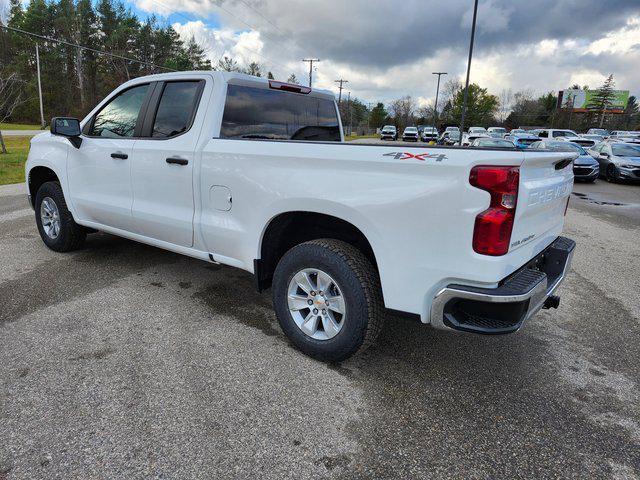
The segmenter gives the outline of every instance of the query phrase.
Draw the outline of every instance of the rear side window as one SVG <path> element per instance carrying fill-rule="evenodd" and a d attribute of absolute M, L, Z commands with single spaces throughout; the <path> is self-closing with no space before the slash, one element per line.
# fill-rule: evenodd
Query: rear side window
<path fill-rule="evenodd" d="M 88 134 L 91 136 L 97 136 L 111 138 L 120 138 L 133 137 L 140 110 L 146 97 L 149 85 L 145 84 L 131 88 L 119 94 L 104 107 L 95 116 Z"/>
<path fill-rule="evenodd" d="M 227 95 L 220 134 L 221 138 L 326 141 L 340 141 L 340 132 L 335 103 L 331 100 L 282 91 L 235 85 L 228 85 Z"/>
<path fill-rule="evenodd" d="M 190 128 L 199 99 L 200 81 L 182 81 L 178 82 L 170 82 L 166 83 L 159 103 L 152 129 L 152 137 L 157 138 L 167 138 L 182 134 Z"/>

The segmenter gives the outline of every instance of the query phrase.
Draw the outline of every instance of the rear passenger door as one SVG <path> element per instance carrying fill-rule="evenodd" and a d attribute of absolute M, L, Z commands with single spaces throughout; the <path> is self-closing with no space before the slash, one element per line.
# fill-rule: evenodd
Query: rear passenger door
<path fill-rule="evenodd" d="M 157 82 L 145 116 L 142 137 L 135 143 L 132 167 L 132 180 L 133 194 L 132 217 L 140 234 L 177 245 L 189 247 L 193 245 L 193 230 L 194 198 L 193 179 L 195 150 L 205 112 L 203 96 L 208 82 L 212 83 L 210 77 L 192 78 Z"/>

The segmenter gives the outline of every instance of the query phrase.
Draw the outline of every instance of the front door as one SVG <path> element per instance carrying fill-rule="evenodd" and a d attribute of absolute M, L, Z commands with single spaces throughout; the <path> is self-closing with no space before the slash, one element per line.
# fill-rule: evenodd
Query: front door
<path fill-rule="evenodd" d="M 143 84 L 125 90 L 115 95 L 85 126 L 80 149 L 70 148 L 67 165 L 69 188 L 78 221 L 88 221 L 129 231 L 135 231 L 131 214 L 133 195 L 131 183 L 131 166 L 137 126 L 141 126 L 141 112 L 150 91 L 150 84 Z"/>
<path fill-rule="evenodd" d="M 193 245 L 193 227 L 194 205 L 193 178 L 196 146 L 200 132 L 200 126 L 205 108 L 199 106 L 206 83 L 204 76 L 199 78 L 162 82 L 156 88 L 147 111 L 141 138 L 136 141 L 133 154 L 132 171 L 133 198 L 132 215 L 140 234 L 177 245 L 189 247 Z"/>

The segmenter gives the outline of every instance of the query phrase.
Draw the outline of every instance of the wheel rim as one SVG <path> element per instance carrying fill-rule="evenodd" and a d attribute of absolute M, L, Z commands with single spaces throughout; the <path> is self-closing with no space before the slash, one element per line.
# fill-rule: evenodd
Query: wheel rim
<path fill-rule="evenodd" d="M 55 239 L 59 236 L 61 224 L 59 211 L 57 206 L 51 197 L 46 197 L 41 201 L 40 214 L 42 226 L 45 233 L 50 239 Z"/>
<path fill-rule="evenodd" d="M 328 340 L 336 336 L 344 326 L 346 318 L 346 305 L 340 288 L 333 278 L 324 271 L 313 268 L 308 268 L 300 271 L 293 276 L 288 286 L 288 303 L 290 314 L 298 327 L 306 335 L 317 340 Z"/>

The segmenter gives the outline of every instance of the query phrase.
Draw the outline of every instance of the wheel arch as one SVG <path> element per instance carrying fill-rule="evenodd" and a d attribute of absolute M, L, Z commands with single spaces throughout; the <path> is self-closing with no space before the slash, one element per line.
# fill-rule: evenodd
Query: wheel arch
<path fill-rule="evenodd" d="M 260 240 L 259 249 L 259 258 L 254 260 L 254 273 L 258 290 L 263 290 L 270 287 L 274 270 L 282 256 L 290 249 L 299 244 L 307 241 L 328 238 L 344 241 L 354 246 L 364 254 L 378 272 L 378 262 L 372 244 L 362 230 L 352 222 L 330 214 L 311 211 L 298 210 L 279 213 L 267 222 Z"/>
<path fill-rule="evenodd" d="M 33 207 L 35 204 L 35 197 L 41 185 L 49 181 L 56 181 L 61 184 L 61 180 L 57 173 L 50 167 L 42 165 L 37 165 L 30 169 L 27 174 L 27 182 L 30 199 Z"/>

